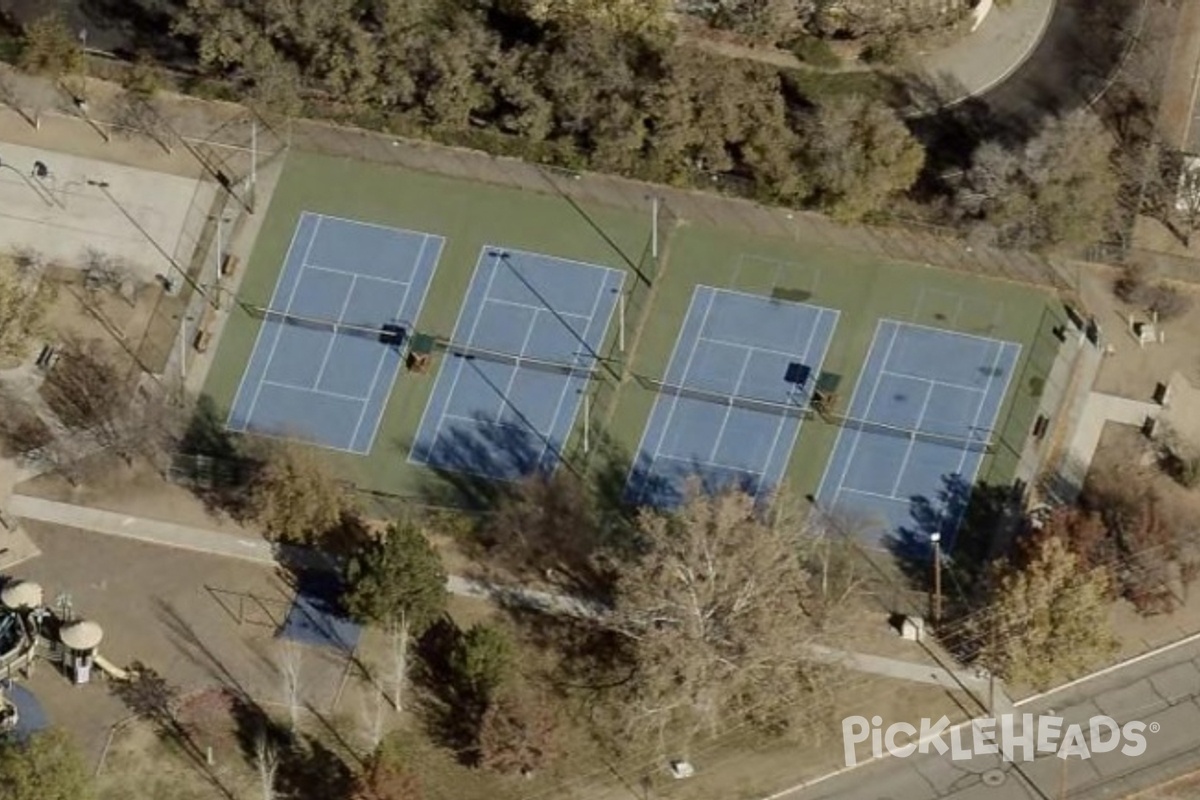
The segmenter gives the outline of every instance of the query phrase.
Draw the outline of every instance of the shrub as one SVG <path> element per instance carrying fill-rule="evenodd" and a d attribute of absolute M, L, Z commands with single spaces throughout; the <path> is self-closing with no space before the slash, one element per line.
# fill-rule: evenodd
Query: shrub
<path fill-rule="evenodd" d="M 830 69 L 838 69 L 841 65 L 841 59 L 826 40 L 808 35 L 800 35 L 787 44 L 787 48 L 801 61 L 812 66 Z"/>

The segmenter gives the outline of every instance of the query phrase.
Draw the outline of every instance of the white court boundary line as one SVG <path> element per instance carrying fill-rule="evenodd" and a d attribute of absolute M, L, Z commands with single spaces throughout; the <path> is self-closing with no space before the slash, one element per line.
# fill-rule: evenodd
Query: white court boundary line
<path fill-rule="evenodd" d="M 903 479 L 909 460 L 918 440 L 915 435 L 910 437 L 903 458 L 896 475 L 891 494 L 895 496 Z M 926 394 L 914 425 L 914 431 L 920 431 L 931 400 L 934 392 L 934 386 L 929 382 L 926 389 Z M 981 400 L 977 408 L 983 405 Z M 977 410 L 975 418 L 979 416 Z M 960 456 L 960 467 L 961 465 L 961 454 Z"/>
<path fill-rule="evenodd" d="M 357 273 L 335 268 L 328 267 L 313 263 L 307 263 L 303 265 L 303 269 L 337 274 L 356 279 L 361 279 L 399 285 L 406 285 L 410 282 L 393 279 L 379 277 L 363 273 Z M 423 240 L 422 249 L 425 243 Z"/>
<path fill-rule="evenodd" d="M 652 429 L 651 423 L 658 412 L 661 393 L 658 393 L 647 420 L 630 468 L 625 479 L 625 493 L 629 494 L 629 488 L 642 460 L 642 454 L 647 452 L 646 441 Z M 677 335 L 665 368 L 666 374 L 670 376 L 671 368 L 676 361 L 680 346 L 684 340 L 682 334 L 688 320 L 692 316 L 696 302 L 706 287 L 698 284 L 694 289 L 680 329 Z M 642 484 L 633 495 L 639 505 L 645 493 L 645 484 L 649 483 L 644 474 Z M 661 441 L 666 435 L 666 425 L 661 425 L 655 452 L 661 447 Z M 653 467 L 655 456 L 651 455 L 645 470 L 647 474 Z"/>
<path fill-rule="evenodd" d="M 880 365 L 880 371 L 875 377 L 875 381 L 869 394 L 866 407 L 862 413 L 863 418 L 869 418 L 871 409 L 876 399 L 879 388 L 883 378 L 882 367 L 888 363 L 900 329 L 890 319 L 886 323 L 892 327 L 892 334 Z M 847 459 L 839 477 L 832 501 L 829 505 L 831 510 L 836 508 L 838 499 L 857 452 L 863 431 L 857 428 L 854 432 Z M 854 403 L 859 389 L 864 384 L 860 379 L 852 395 L 849 407 L 852 414 L 855 407 Z M 841 443 L 842 434 L 847 430 L 844 426 L 838 433 L 833 453 L 836 454 Z M 869 362 L 877 340 L 873 337 L 872 342 L 868 349 L 864 367 Z M 885 321 L 881 320 L 877 324 L 876 337 Z M 822 488 L 825 482 L 822 478 Z"/>
<path fill-rule="evenodd" d="M 244 389 L 246 380 L 250 372 L 249 365 L 258 349 L 267 326 L 265 323 L 260 326 L 255 338 L 254 344 L 247 358 L 247 364 L 243 372 L 233 399 L 225 426 L 227 430 L 243 431 L 247 430 L 251 416 L 246 414 L 245 423 L 241 428 L 235 428 L 230 424 L 232 415 L 237 408 Z M 317 216 L 305 211 L 299 217 L 288 246 L 280 273 L 276 280 L 269 302 L 269 308 L 274 306 L 287 271 L 287 266 L 291 261 L 293 249 L 298 239 L 305 217 L 310 216 Z M 266 372 L 265 366 L 260 377 L 265 378 Z"/>
<path fill-rule="evenodd" d="M 601 281 L 597 289 L 582 337 L 585 344 L 589 351 L 593 351 L 603 346 L 616 304 L 615 300 L 608 312 L 604 329 L 597 345 L 592 344 L 589 337 L 599 309 L 601 299 L 607 294 L 619 294 L 623 288 L 624 274 L 620 273 L 615 291 L 609 292 L 609 273 L 602 273 Z M 575 376 L 568 376 L 565 381 L 548 430 L 543 438 L 543 446 L 536 465 L 540 468 L 553 439 L 553 434 L 566 399 L 572 386 L 578 386 Z M 580 391 L 577 387 L 575 408 L 564 435 L 563 445 L 568 441 L 578 415 L 582 397 Z M 555 470 L 562 459 L 562 452 L 557 451 Z M 587 384 L 586 380 L 582 385 L 586 391 Z M 588 357 L 594 360 L 589 352 Z"/>
<path fill-rule="evenodd" d="M 456 362 L 455 373 L 443 403 L 429 449 L 432 454 L 440 437 L 442 428 L 446 418 L 445 409 L 449 406 L 454 395 L 466 362 L 466 358 L 457 358 Z M 486 301 L 497 273 L 501 255 L 498 253 L 492 257 L 491 270 L 475 315 L 468 333 L 464 346 L 471 347 L 476 332 L 486 306 Z M 465 297 L 461 308 L 459 322 L 467 305 Z M 452 341 L 457 341 L 457 334 L 458 322 L 456 322 L 455 333 Z M 468 293 L 474 282 L 474 275 L 472 281 L 468 286 Z M 439 381 L 442 374 L 439 369 Z"/>
<path fill-rule="evenodd" d="M 981 415 L 997 379 L 994 373 L 999 363 L 1001 355 L 1012 348 L 1016 349 L 1016 358 L 1013 363 L 1019 360 L 1022 345 L 1005 340 L 952 331 L 906 321 L 887 319 L 880 319 L 868 351 L 868 361 L 884 325 L 894 326 L 896 335 L 905 327 L 927 330 L 946 336 L 953 336 L 986 342 L 996 350 L 984 390 L 942 381 L 937 381 L 919 376 L 896 372 L 886 368 L 891 356 L 891 347 L 886 354 L 880 370 L 880 378 L 885 374 L 891 374 L 906 378 L 958 389 L 968 389 L 979 394 L 971 431 L 978 431 Z M 846 491 L 869 496 L 884 496 L 869 491 L 853 489 L 844 483 L 857 450 L 857 439 L 863 431 L 855 432 L 856 439 L 831 501 L 827 504 L 830 509 L 835 508 L 842 493 Z M 1007 396 L 1013 375 L 1010 369 L 1005 376 L 1001 395 L 988 429 L 992 431 Z M 968 458 L 978 452 L 965 446 L 960 453 L 956 474 L 962 475 L 962 470 Z M 828 465 L 815 496 L 820 500 L 825 489 L 830 470 Z M 863 385 L 860 379 L 851 398 L 850 407 L 853 410 L 856 397 Z M 894 495 L 904 474 L 900 471 L 893 489 L 893 497 L 885 499 L 904 500 Z M 845 429 L 843 428 L 836 440 L 831 455 L 838 452 Z M 970 479 L 973 484 L 983 459 L 980 458 Z M 869 410 L 874 400 L 874 393 L 878 388 L 878 379 L 865 415 L 869 419 Z"/>
<path fill-rule="evenodd" d="M 331 354 L 338 337 L 335 330 L 329 338 L 325 353 L 322 359 L 316 379 L 313 384 L 312 388 L 317 389 L 320 385 Z M 357 277 L 352 277 L 343 300 L 342 306 L 338 313 L 335 323 L 342 323 L 344 320 L 344 316 L 353 295 L 354 288 L 357 282 Z M 405 295 L 408 290 L 406 286 Z"/>
<path fill-rule="evenodd" d="M 811 310 L 812 316 L 801 314 L 795 323 L 809 322 L 809 339 L 800 358 L 806 363 L 809 359 L 814 338 L 826 314 L 832 315 L 833 321 L 819 362 L 812 371 L 819 377 L 841 314 L 838 310 L 803 302 L 786 300 L 725 288 L 697 285 L 694 290 L 666 367 L 666 375 L 670 375 L 678 357 L 688 322 L 694 313 L 697 300 L 704 294 L 709 294 L 709 305 L 704 314 L 684 366 L 684 371 L 677 384 L 684 387 L 699 345 L 704 342 L 748 351 L 747 360 L 743 362 L 743 371 L 756 350 L 796 359 L 799 353 L 760 347 L 739 342 L 703 336 L 715 300 L 720 293 L 749 298 L 759 303 L 785 304 L 798 310 Z M 625 490 L 628 496 L 635 476 L 642 477 L 641 483 L 631 495 L 640 503 L 644 496 L 655 462 L 661 458 L 676 461 L 689 460 L 661 453 L 682 394 L 672 392 L 666 418 L 661 425 L 654 452 L 648 452 L 646 445 L 665 394 L 659 390 L 643 431 L 633 463 L 625 479 Z M 726 404 L 726 410 L 720 435 L 708 459 L 699 459 L 695 463 L 710 464 L 749 475 L 766 476 L 785 424 L 792 418 L 780 414 L 775 437 L 761 470 L 728 467 L 712 460 L 732 410 L 733 404 Z M 802 424 L 796 419 L 792 440 L 793 450 Z M 761 480 L 755 497 L 764 490 Z M 642 457 L 649 453 L 648 461 Z M 786 465 L 781 476 L 786 473 Z"/>
<path fill-rule="evenodd" d="M 263 371 L 247 414 L 247 429 L 250 426 L 261 391 L 262 385 L 261 380 L 267 377 L 279 342 L 282 337 L 283 325 L 280 321 L 275 328 L 275 337 L 268 353 L 267 360 L 263 367 Z M 296 293 L 302 281 L 304 270 L 304 264 L 319 233 L 320 219 L 314 225 L 313 233 L 301 261 L 297 276 L 289 296 L 283 314 L 290 313 Z"/>
<path fill-rule="evenodd" d="M 381 371 L 388 359 L 390 347 L 383 347 L 381 351 L 365 398 L 351 436 L 350 447 L 353 449 L 368 408 L 371 404 Z M 425 253 L 431 237 L 427 235 L 424 239 L 410 270 L 410 279 L 405 285 L 405 290 L 395 316 L 402 321 L 411 291 L 424 262 Z M 401 365 L 397 363 L 393 377 L 383 403 L 379 409 L 374 429 L 363 453 L 368 455 L 373 448 L 376 435 L 386 409 L 387 401 L 395 384 Z M 436 258 L 430 270 L 427 285 L 431 282 L 437 264 Z M 440 257 L 440 246 L 436 256 Z M 414 319 L 409 325 L 416 324 Z M 414 317 L 420 312 L 419 307 Z"/>
<path fill-rule="evenodd" d="M 291 264 L 294 248 L 306 219 L 314 219 L 312 233 L 301 259 L 296 280 L 283 313 L 290 313 L 298 287 L 307 269 L 352 277 L 337 321 L 342 322 L 358 279 L 406 287 L 398 313 L 403 314 L 417 276 L 424 275 L 426 279 L 424 289 L 410 325 L 414 324 L 427 296 L 445 244 L 445 238 L 437 234 L 351 219 L 304 210 L 300 213 L 268 306 L 275 310 L 280 288 Z M 409 264 L 410 280 L 402 281 L 366 273 L 356 273 L 311 263 L 309 257 L 319 234 L 322 220 L 378 229 L 393 234 L 396 239 L 420 238 L 421 242 L 415 259 Z M 258 382 L 250 409 L 246 416 L 246 425 L 239 429 L 226 422 L 226 429 L 249 431 L 262 386 L 267 385 L 347 400 L 354 399 L 362 404 L 351 440 L 346 447 L 304 439 L 311 444 L 333 450 L 363 455 L 370 453 L 386 410 L 387 398 L 382 406 L 370 441 L 364 450 L 353 448 L 365 414 L 373 398 L 379 375 L 388 355 L 386 351 L 381 353 L 366 397 L 358 398 L 349 395 L 317 389 L 336 341 L 336 335 L 331 338 L 314 386 L 305 388 L 266 379 L 282 330 L 277 327 L 276 336 Z M 248 362 L 230 410 L 231 417 L 241 396 L 250 371 Z M 431 240 L 437 242 L 437 248 L 431 265 L 427 270 L 423 268 L 425 253 Z M 251 351 L 251 359 L 258 350 L 267 325 L 260 326 Z M 399 374 L 398 368 L 392 379 L 392 389 Z M 256 435 L 272 436 L 261 431 L 252 431 Z"/>
<path fill-rule="evenodd" d="M 620 291 L 625 279 L 625 272 L 608 266 L 561 257 L 546 253 L 536 253 L 489 243 L 482 246 L 465 296 L 462 301 L 450 341 L 468 349 L 473 346 L 476 331 L 488 303 L 529 309 L 536 312 L 529 322 L 519 357 L 524 354 L 539 314 L 550 313 L 555 316 L 589 320 L 582 337 L 589 350 L 603 345 L 612 316 L 611 308 L 599 346 L 588 339 L 601 299 L 610 287 L 610 276 L 616 275 L 616 292 Z M 492 287 L 504 254 L 516 254 L 542 264 L 558 263 L 600 271 L 602 275 L 592 302 L 592 312 L 587 315 L 562 311 L 549 305 L 537 306 L 497 298 L 492 295 Z M 416 446 L 410 450 L 407 462 L 424 466 L 431 466 L 430 458 L 441 436 L 446 418 L 462 419 L 461 415 L 453 415 L 446 411 L 456 391 L 466 359 L 459 358 L 451 384 L 438 412 L 438 419 L 424 456 L 418 455 Z M 459 336 L 467 309 L 471 290 L 478 280 L 481 268 L 490 258 L 492 272 L 489 276 L 465 342 Z M 550 430 L 545 432 L 525 421 L 521 429 L 535 434 L 542 442 L 542 449 L 536 462 L 539 467 L 552 443 L 551 438 L 565 397 L 574 384 L 569 378 L 564 382 Z M 431 408 L 434 404 L 432 393 L 418 423 L 417 438 L 426 426 Z M 510 376 L 505 396 L 501 397 L 497 421 L 509 403 L 507 394 L 519 371 L 517 366 Z M 453 470 L 492 479 L 503 479 L 491 474 L 457 466 Z M 444 360 L 434 386 L 435 391 L 443 379 L 442 372 L 447 366 Z M 567 433 L 568 438 L 578 412 L 578 402 Z M 581 336 L 567 326 L 575 338 Z"/>
<path fill-rule="evenodd" d="M 819 359 L 813 372 L 814 387 L 820 376 L 840 318 L 840 310 L 820 308 L 810 328 L 809 339 L 806 344 L 802 363 L 810 363 L 811 350 L 816 334 L 827 314 L 833 317 L 832 322 Z M 765 478 L 783 434 L 783 430 L 788 420 L 787 415 L 780 415 L 775 438 L 764 462 L 764 469 L 761 474 Z M 802 420 L 796 420 L 788 450 L 788 458 L 793 453 L 803 424 Z M 781 482 L 786 474 L 788 463 L 785 459 L 777 479 Z M 755 495 L 756 501 L 766 489 L 765 481 L 761 481 Z M 811 404 L 811 391 L 806 398 L 806 404 Z"/>

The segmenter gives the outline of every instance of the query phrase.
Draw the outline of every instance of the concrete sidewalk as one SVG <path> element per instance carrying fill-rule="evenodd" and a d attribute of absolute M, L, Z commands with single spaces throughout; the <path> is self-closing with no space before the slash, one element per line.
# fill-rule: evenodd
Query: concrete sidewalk
<path fill-rule="evenodd" d="M 256 563 L 270 567 L 288 566 L 332 570 L 336 565 L 329 557 L 311 549 L 270 543 L 262 539 L 238 537 L 229 534 L 19 494 L 11 498 L 9 511 L 13 516 L 120 537 L 158 546 L 171 547 Z M 950 673 L 933 663 L 921 663 L 814 646 L 812 652 L 817 661 L 840 665 L 851 670 L 899 680 L 939 686 L 957 691 L 964 686 L 974 691 L 987 690 L 987 678 L 968 672 Z M 588 618 L 604 616 L 605 607 L 576 598 L 516 586 L 487 583 L 457 576 L 449 576 L 446 589 L 455 595 L 487 599 L 505 605 L 517 604 L 546 612 Z"/>

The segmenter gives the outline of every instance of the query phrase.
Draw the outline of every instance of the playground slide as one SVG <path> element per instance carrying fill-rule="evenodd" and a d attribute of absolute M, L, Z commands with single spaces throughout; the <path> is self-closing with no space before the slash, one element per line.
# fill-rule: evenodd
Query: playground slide
<path fill-rule="evenodd" d="M 94 663 L 97 668 L 101 670 L 109 677 L 115 680 L 123 681 L 131 679 L 131 673 L 116 666 L 99 654 L 94 654 Z"/>

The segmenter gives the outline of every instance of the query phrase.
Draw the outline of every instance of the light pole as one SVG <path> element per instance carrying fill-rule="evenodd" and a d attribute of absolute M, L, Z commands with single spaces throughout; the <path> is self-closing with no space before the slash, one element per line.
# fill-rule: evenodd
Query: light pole
<path fill-rule="evenodd" d="M 99 189 L 105 196 L 118 210 L 142 235 L 159 253 L 171 266 L 185 282 L 211 305 L 215 301 L 208 294 L 175 260 L 142 225 L 112 194 L 109 190 L 110 185 L 107 181 L 87 179 L 85 184 Z"/>
<path fill-rule="evenodd" d="M 929 538 L 932 545 L 933 565 L 933 585 L 931 618 L 935 626 L 939 624 L 941 613 L 941 556 L 940 549 L 941 533 L 937 531 L 931 533 Z"/>
<path fill-rule="evenodd" d="M 39 198 L 44 203 L 48 206 L 53 207 L 57 204 L 52 197 L 48 199 L 43 193 L 41 189 L 30 180 L 30 177 L 13 165 L 0 159 L 0 168 L 7 169 L 17 174 L 25 183 Z"/>

